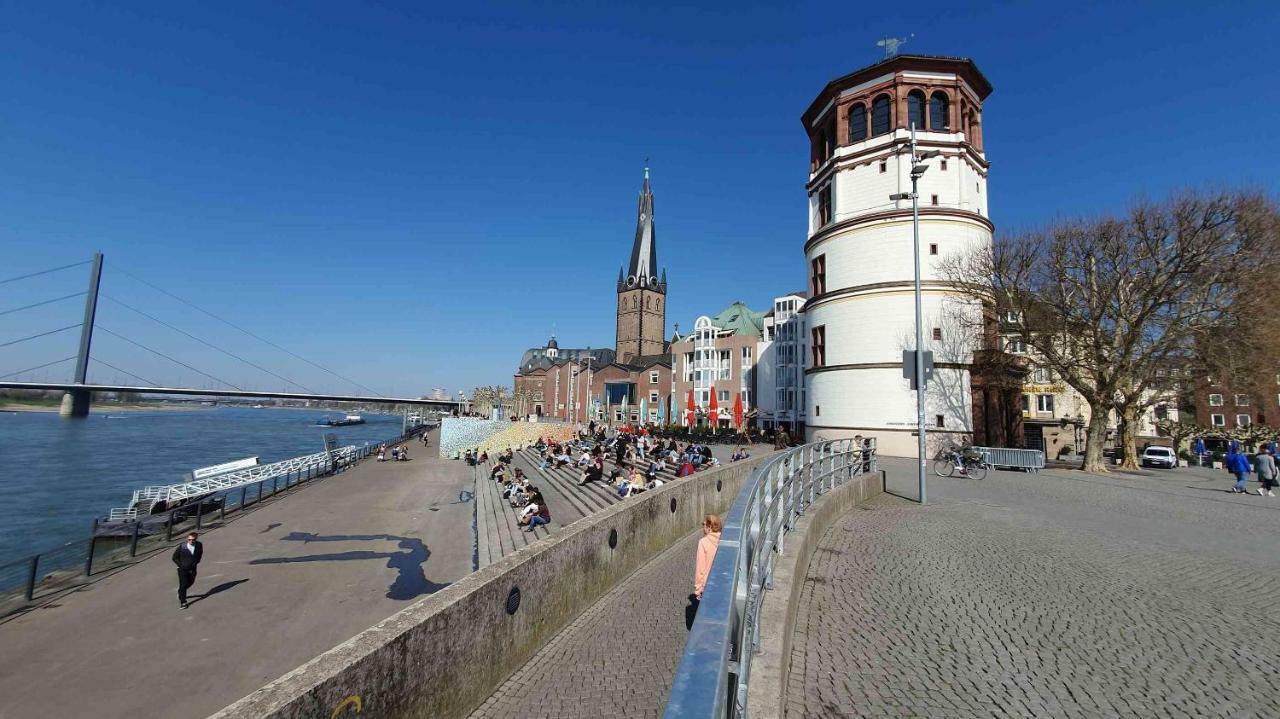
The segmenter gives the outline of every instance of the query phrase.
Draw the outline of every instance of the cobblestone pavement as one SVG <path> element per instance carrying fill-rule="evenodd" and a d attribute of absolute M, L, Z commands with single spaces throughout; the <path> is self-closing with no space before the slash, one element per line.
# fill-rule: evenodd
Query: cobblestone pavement
<path fill-rule="evenodd" d="M 692 587 L 696 542 L 698 533 L 682 540 L 637 571 L 562 631 L 499 688 L 471 717 L 483 717 L 564 719 L 632 718 L 661 717 L 687 636 L 684 611 Z"/>
<path fill-rule="evenodd" d="M 798 609 L 787 701 L 788 717 L 917 716 L 1179 716 L 1280 717 L 1280 622 L 1273 611 L 1280 594 L 1280 499 L 1231 497 L 1222 476 L 1190 472 L 1133 478 L 1047 472 L 1036 475 L 997 472 L 984 481 L 930 479 L 930 505 L 923 507 L 886 495 L 846 515 L 823 536 L 810 567 Z M 912 471 L 908 467 L 890 467 L 891 489 Z"/>

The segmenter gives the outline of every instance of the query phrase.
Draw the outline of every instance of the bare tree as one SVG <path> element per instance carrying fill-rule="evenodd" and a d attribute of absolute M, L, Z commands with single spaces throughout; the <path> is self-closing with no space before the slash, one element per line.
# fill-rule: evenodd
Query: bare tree
<path fill-rule="evenodd" d="M 1255 194 L 1186 192 L 1161 203 L 1137 202 L 1125 216 L 1063 221 L 1037 231 L 998 237 L 991 248 L 980 247 L 944 261 L 944 277 L 971 296 L 1000 310 L 1012 312 L 1018 320 L 1010 329 L 1037 357 L 1083 397 L 1090 407 L 1084 466 L 1085 471 L 1106 472 L 1102 453 L 1109 413 L 1115 411 L 1121 420 L 1126 462 L 1136 464 L 1135 432 L 1142 409 L 1162 390 L 1163 369 L 1184 363 L 1234 320 L 1232 312 L 1248 283 L 1242 280 L 1256 270 L 1273 240 L 1256 220 L 1260 208 L 1272 208 L 1271 202 Z"/>

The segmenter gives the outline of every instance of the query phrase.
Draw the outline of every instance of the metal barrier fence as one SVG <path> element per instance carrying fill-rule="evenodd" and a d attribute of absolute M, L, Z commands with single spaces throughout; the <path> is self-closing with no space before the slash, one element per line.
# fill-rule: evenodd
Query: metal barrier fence
<path fill-rule="evenodd" d="M 202 529 L 208 524 L 224 520 L 227 515 L 247 508 L 307 481 L 341 471 L 355 462 L 376 453 L 376 443 L 362 446 L 348 446 L 335 451 L 332 462 L 266 477 L 257 482 L 213 493 L 197 502 L 127 523 L 132 531 L 125 534 L 105 536 L 99 534 L 100 518 L 94 518 L 90 537 L 0 565 L 0 617 L 40 597 L 86 583 L 95 575 L 107 570 L 133 563 L 137 557 L 169 545 L 189 531 Z"/>
<path fill-rule="evenodd" d="M 1041 450 L 1031 449 L 998 448 L 986 447 L 974 447 L 973 449 L 982 453 L 985 463 L 993 467 L 1019 468 L 1031 471 L 1037 471 L 1045 467 L 1045 455 Z"/>
<path fill-rule="evenodd" d="M 785 535 L 818 497 L 862 474 L 876 471 L 875 440 L 870 438 L 818 442 L 799 446 L 774 457 L 756 469 L 738 496 L 723 523 L 721 538 L 698 611 L 678 668 L 664 716 L 668 719 L 719 719 L 745 716 L 751 659 L 759 640 L 758 616 L 765 590 L 772 588 L 774 559 L 784 551 Z"/>

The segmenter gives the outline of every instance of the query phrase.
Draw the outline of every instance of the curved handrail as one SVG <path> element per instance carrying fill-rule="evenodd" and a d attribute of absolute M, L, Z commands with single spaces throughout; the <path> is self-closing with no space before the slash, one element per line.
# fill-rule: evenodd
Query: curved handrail
<path fill-rule="evenodd" d="M 783 551 L 785 536 L 805 510 L 821 495 L 859 475 L 875 470 L 875 438 L 814 442 L 779 453 L 757 468 L 740 492 L 723 523 L 721 538 L 706 584 L 703 597 L 674 680 L 665 713 L 665 719 L 745 717 L 751 654 L 759 640 L 758 615 L 764 591 L 772 587 L 774 558 Z"/>

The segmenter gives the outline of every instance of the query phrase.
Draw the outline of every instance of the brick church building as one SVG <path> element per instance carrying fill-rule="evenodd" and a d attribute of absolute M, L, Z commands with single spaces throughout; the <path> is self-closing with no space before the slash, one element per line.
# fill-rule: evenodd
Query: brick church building
<path fill-rule="evenodd" d="M 604 421 L 634 423 L 673 422 L 672 360 L 665 330 L 667 283 L 665 271 L 659 271 L 654 216 L 654 200 L 647 167 L 638 203 L 636 231 L 628 265 L 618 270 L 615 349 L 561 349 L 554 336 L 542 347 L 525 350 L 513 379 L 516 413 L 521 416 L 536 415 L 572 422 Z"/>

